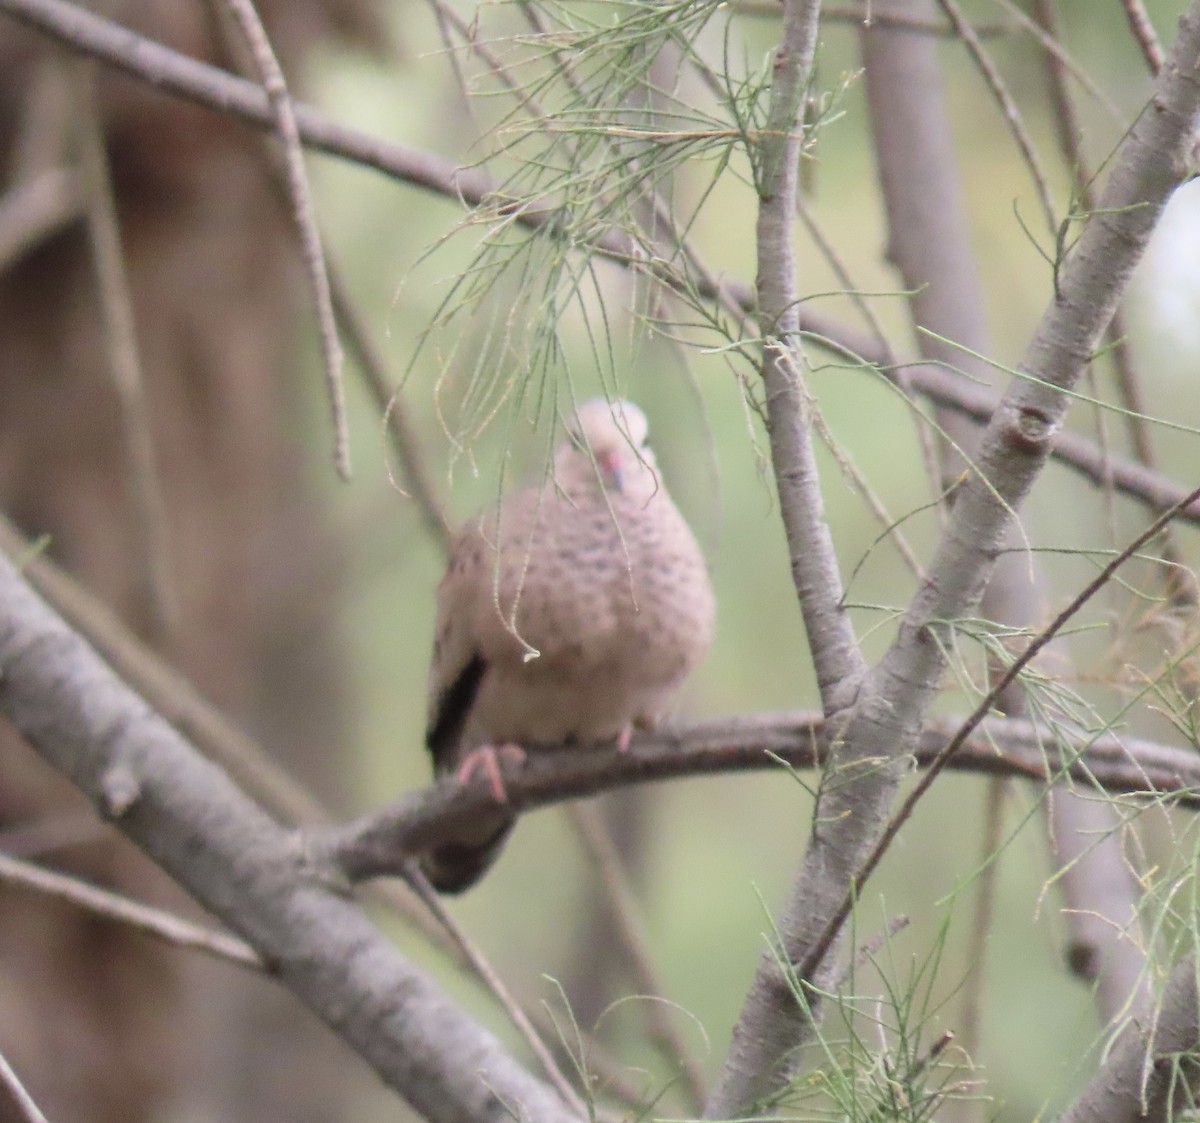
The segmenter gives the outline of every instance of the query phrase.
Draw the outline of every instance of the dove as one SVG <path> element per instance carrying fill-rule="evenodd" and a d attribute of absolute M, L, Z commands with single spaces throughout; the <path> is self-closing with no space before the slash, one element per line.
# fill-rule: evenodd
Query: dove
<path fill-rule="evenodd" d="M 626 750 L 633 727 L 650 728 L 666 713 L 684 681 L 708 651 L 716 608 L 706 563 L 692 532 L 667 493 L 647 441 L 646 415 L 631 402 L 597 399 L 579 407 L 544 483 L 511 493 L 468 523 L 455 539 L 447 571 L 438 588 L 426 741 L 438 775 L 454 774 L 463 784 L 482 776 L 490 786 L 496 806 L 460 834 L 423 855 L 422 867 L 431 884 L 441 892 L 459 892 L 472 886 L 491 865 L 514 822 L 500 774 L 501 761 L 524 759 L 526 750 L 612 741 Z"/>

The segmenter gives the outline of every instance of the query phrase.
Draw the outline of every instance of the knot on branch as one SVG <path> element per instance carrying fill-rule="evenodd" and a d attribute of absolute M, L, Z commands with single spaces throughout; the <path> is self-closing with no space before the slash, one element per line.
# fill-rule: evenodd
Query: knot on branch
<path fill-rule="evenodd" d="M 100 778 L 98 809 L 102 817 L 115 822 L 125 816 L 141 796 L 142 791 L 140 782 L 132 770 L 126 765 L 118 763 L 106 770 Z"/>
<path fill-rule="evenodd" d="M 1043 410 L 1034 406 L 1022 406 L 1016 408 L 1011 422 L 1008 428 L 1010 443 L 1029 451 L 1047 451 L 1057 429 L 1057 421 Z"/>

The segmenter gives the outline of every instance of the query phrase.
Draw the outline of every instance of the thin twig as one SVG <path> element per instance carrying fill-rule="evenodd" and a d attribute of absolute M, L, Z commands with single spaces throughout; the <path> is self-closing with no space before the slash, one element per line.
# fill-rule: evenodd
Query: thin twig
<path fill-rule="evenodd" d="M 450 7 L 442 0 L 430 0 L 438 33 L 460 94 L 463 109 L 475 134 L 480 135 L 482 131 L 473 106 L 470 89 L 458 53 L 454 48 L 450 34 Z"/>
<path fill-rule="evenodd" d="M 83 198 L 77 173 L 68 168 L 53 168 L 40 173 L 26 182 L 17 184 L 0 199 L 0 273 L 4 272 L 34 248 L 83 215 Z"/>
<path fill-rule="evenodd" d="M 682 1077 L 692 1112 L 698 1112 L 704 1102 L 705 1088 L 703 1075 L 677 1030 L 665 999 L 666 985 L 656 968 L 648 940 L 639 919 L 637 902 L 608 829 L 592 804 L 577 804 L 571 807 L 571 821 L 599 877 L 599 882 L 607 897 L 621 956 L 631 972 L 634 984 L 645 1000 L 640 1004 L 644 1010 L 650 1040 Z"/>
<path fill-rule="evenodd" d="M 576 1043 L 582 1050 L 581 1054 L 572 1058 L 579 1068 L 581 1080 L 587 1080 L 591 1095 L 601 1094 L 642 1112 L 648 1097 L 648 1088 L 635 1085 L 630 1075 L 633 1070 L 610 1051 L 595 1035 L 584 1027 L 573 1022 L 571 1030 L 578 1035 Z M 565 1044 L 563 1028 L 545 1002 L 528 1013 L 529 1020 L 543 1040 L 557 1039 Z"/>
<path fill-rule="evenodd" d="M 1075 61 L 1055 35 L 1048 32 L 1018 6 L 1015 0 L 995 0 L 1013 19 L 1045 52 L 1074 77 L 1084 91 L 1102 107 L 1116 126 L 1123 127 L 1126 119 L 1122 110 L 1090 77 L 1080 64 Z"/>
<path fill-rule="evenodd" d="M 1158 469 L 1140 380 L 1134 361 L 1123 308 L 1117 308 L 1106 332 L 1107 349 L 1111 352 L 1116 384 L 1125 420 L 1128 437 L 1137 461 L 1153 471 Z M 1074 181 L 1074 187 L 1084 213 L 1094 212 L 1096 205 L 1095 179 L 1082 150 L 1079 118 L 1065 76 L 1061 59 L 1054 55 L 1047 55 L 1047 69 L 1060 149 Z M 1166 582 L 1172 599 L 1182 606 L 1195 607 L 1200 601 L 1200 593 L 1192 570 L 1185 565 L 1169 526 L 1163 533 L 1162 556 L 1169 564 L 1166 568 Z M 1048 36 L 1057 37 L 1057 17 L 1053 0 L 1036 0 L 1035 10 L 1041 27 Z M 1098 407 L 1097 447 L 1105 453 L 1104 418 Z M 1107 497 L 1116 489 L 1111 471 L 1102 485 Z"/>
<path fill-rule="evenodd" d="M 877 3 L 868 2 L 854 5 L 823 6 L 821 16 L 823 22 L 847 23 L 868 26 L 892 27 L 903 30 L 945 38 L 955 38 L 958 34 L 953 27 L 941 21 L 924 18 L 920 16 L 889 11 Z M 735 0 L 732 7 L 736 14 L 779 19 L 782 12 L 782 0 Z M 1014 34 L 1014 28 L 1000 23 L 974 25 L 976 33 L 982 37 L 994 37 Z"/>
<path fill-rule="evenodd" d="M 384 421 L 385 429 L 404 476 L 403 494 L 416 502 L 428 529 L 443 552 L 448 549 L 452 531 L 444 506 L 426 466 L 419 439 L 393 386 L 394 382 L 365 322 L 356 305 L 334 254 L 326 253 L 324 272 L 334 313 L 361 376 Z M 255 145 L 255 151 L 265 165 L 270 186 L 283 214 L 288 217 L 292 201 L 288 170 L 279 149 L 266 145 Z M 219 21 L 229 52 L 236 55 L 241 42 L 234 38 L 237 32 L 229 18 Z M 229 15 L 218 2 L 216 9 L 218 15 Z"/>
<path fill-rule="evenodd" d="M 961 1047 L 974 1065 L 980 1064 L 987 952 L 993 931 L 1004 808 L 1009 785 L 1007 779 L 995 777 L 988 780 L 985 787 L 986 804 L 980 849 L 982 865 L 977 880 L 974 910 L 967 954 L 968 973 L 963 987 L 959 1035 Z"/>
<path fill-rule="evenodd" d="M 507 92 L 516 98 L 533 120 L 545 119 L 546 113 L 520 82 L 515 79 L 498 55 L 484 42 L 479 39 L 478 27 L 468 22 L 445 0 L 430 0 L 440 21 L 451 27 L 457 32 L 466 48 L 487 64 L 489 74 L 501 82 Z M 467 92 L 464 88 L 464 97 Z"/>
<path fill-rule="evenodd" d="M 151 416 L 139 352 L 130 288 L 120 238 L 116 206 L 102 131 L 95 107 L 93 66 L 88 62 L 72 61 L 70 76 L 76 114 L 80 170 L 95 279 L 102 316 L 108 368 L 118 403 L 122 442 L 139 549 L 144 563 L 149 606 L 159 637 L 168 641 L 175 633 L 179 619 L 178 593 L 170 559 L 169 519 L 159 477 Z"/>
<path fill-rule="evenodd" d="M 63 0 L 0 0 L 0 13 L 6 13 L 73 48 L 100 59 L 167 92 L 259 127 L 272 128 L 273 120 L 261 87 L 174 51 Z M 488 177 L 433 153 L 391 143 L 338 124 L 314 108 L 294 102 L 297 125 L 306 146 L 381 172 L 390 177 L 476 207 L 491 207 L 500 216 L 506 213 Z M 1000 400 L 997 395 L 932 364 L 903 364 L 914 389 L 937 404 L 986 423 Z M 800 312 L 800 329 L 814 343 L 865 367 L 877 367 L 883 376 L 897 381 L 899 371 L 869 338 L 811 307 Z M 1126 458 L 1114 458 L 1110 466 L 1116 488 L 1159 512 L 1173 505 L 1183 490 L 1175 482 Z M 1051 455 L 1095 482 L 1103 482 L 1108 468 L 1093 443 L 1067 430 L 1056 433 Z M 688 281 L 701 296 L 737 308 L 742 319 L 756 307 L 753 290 L 737 281 L 699 276 Z M 612 233 L 591 247 L 600 255 L 622 266 L 660 270 Z M 528 228 L 542 229 L 556 222 L 555 211 L 527 208 L 510 217 Z M 1200 505 L 1180 511 L 1179 517 L 1200 525 Z M 672 283 L 674 273 L 664 272 L 666 283 Z"/>
<path fill-rule="evenodd" d="M 993 712 L 999 698 L 1029 664 L 1054 638 L 1088 601 L 1107 585 L 1117 570 L 1170 522 L 1173 512 L 1167 511 L 1127 544 L 1070 602 L 1029 644 L 998 679 L 956 733 L 936 755 L 919 780 L 890 818 L 886 827 L 865 861 L 852 878 L 842 905 L 832 917 L 798 971 L 798 976 L 803 979 L 810 978 L 836 938 L 863 886 L 895 839 L 901 827 L 911 816 L 917 804 L 987 716 Z M 1185 499 L 1189 503 L 1200 499 L 1200 488 L 1196 488 Z"/>
<path fill-rule="evenodd" d="M 842 710 L 850 700 L 856 682 L 867 669 L 843 603 L 843 585 L 822 498 L 812 438 L 805 375 L 806 363 L 799 334 L 794 236 L 803 112 L 817 38 L 819 3 L 815 0 L 790 0 L 785 4 L 782 40 L 775 54 L 766 132 L 753 156 L 759 203 L 756 229 L 758 321 L 763 344 L 760 372 L 765 394 L 771 455 L 781 518 L 785 529 L 792 578 L 805 624 L 823 706 L 828 715 Z"/>
<path fill-rule="evenodd" d="M 342 372 L 344 358 L 338 334 L 325 264 L 324 252 L 308 185 L 296 116 L 281 67 L 252 0 L 223 0 L 244 37 L 260 76 L 282 146 L 287 174 L 286 180 L 303 249 L 302 256 L 312 292 L 322 345 L 323 360 L 335 439 L 335 460 L 338 473 L 347 482 L 351 477 L 349 437 Z"/>
<path fill-rule="evenodd" d="M 0 1052 L 0 1078 L 6 1087 L 24 1119 L 29 1123 L 49 1123 L 47 1118 L 27 1091 L 4 1054 Z"/>
<path fill-rule="evenodd" d="M 1142 0 L 1121 0 L 1131 32 L 1140 49 L 1152 75 L 1157 76 L 1162 67 L 1165 56 L 1159 40 Z"/>
<path fill-rule="evenodd" d="M 981 44 L 977 35 L 955 0 L 937 0 L 957 31 L 997 102 L 1033 179 L 1049 232 L 1053 235 L 1057 232 L 1058 224 L 1048 182 L 1018 108 L 996 66 Z"/>
<path fill-rule="evenodd" d="M 451 916 L 440 898 L 416 863 L 408 863 L 404 870 L 404 879 L 454 941 L 475 972 L 501 1004 L 510 1020 L 519 1032 L 550 1082 L 569 1105 L 582 1117 L 589 1115 L 582 1099 L 561 1071 L 541 1037 L 518 1002 L 512 996 L 498 974 L 480 950 Z"/>
<path fill-rule="evenodd" d="M 225 961 L 260 971 L 265 970 L 262 960 L 249 944 L 233 935 L 196 924 L 161 909 L 147 905 L 65 874 L 4 854 L 0 852 L 0 882 L 20 886 L 64 901 L 152 935 L 174 946 L 199 951 Z"/>

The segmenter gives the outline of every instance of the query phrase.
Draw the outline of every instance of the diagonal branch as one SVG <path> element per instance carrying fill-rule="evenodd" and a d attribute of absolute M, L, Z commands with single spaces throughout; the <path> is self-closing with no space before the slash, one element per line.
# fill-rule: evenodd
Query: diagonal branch
<path fill-rule="evenodd" d="M 938 60 L 929 40 L 872 28 L 863 34 L 866 87 L 889 225 L 889 256 L 901 273 L 923 353 L 931 359 L 959 359 L 951 340 L 964 349 L 962 378 L 986 379 L 992 374 L 982 356 L 990 351 L 982 286 L 969 232 L 967 209 L 960 183 Z M 1144 966 L 1135 941 L 1116 938 L 1136 908 L 1138 894 L 1121 855 L 1117 811 L 1103 802 L 1066 794 L 1045 804 L 1053 826 L 1051 836 L 1063 846 L 1083 850 L 1075 861 L 1065 862 L 1060 883 L 1068 900 L 1080 906 L 1068 916 L 1071 946 L 1087 948 L 1091 961 L 1107 964 L 1097 998 L 1105 1024 L 1123 1004 Z M 1046 575 L 1039 559 L 1012 553 L 995 569 L 982 603 L 984 615 L 1011 628 L 1035 627 L 1047 614 Z M 963 471 L 963 456 L 973 456 L 979 431 L 942 409 L 937 421 L 959 449 L 943 449 L 943 478 L 948 484 Z M 1031 703 L 1023 684 L 1014 679 L 998 704 L 1008 715 L 1023 715 Z M 1068 667 L 1069 656 L 1059 643 L 1053 658 Z M 953 19 L 961 19 L 950 0 L 938 0 Z M 914 10 L 933 10 L 933 0 L 926 0 Z M 1098 905 L 1103 899 L 1112 909 L 1105 914 Z M 977 960 L 971 970 L 979 974 L 984 966 Z"/>
<path fill-rule="evenodd" d="M 1126 1027 L 1100 1069 L 1075 1102 L 1060 1118 L 1058 1123 L 1162 1123 L 1192 1116 L 1200 1099 L 1200 1062 L 1196 1061 L 1200 1040 L 1200 997 L 1197 992 L 1197 962 L 1194 952 L 1173 967 L 1160 1000 L 1152 1010 L 1144 1010 Z"/>
<path fill-rule="evenodd" d="M 199 925 L 161 909 L 141 903 L 69 875 L 0 852 L 0 881 L 64 900 L 79 907 L 131 926 L 181 948 L 196 950 L 245 968 L 264 970 L 263 961 L 245 942 L 224 932 Z"/>
<path fill-rule="evenodd" d="M 22 1118 L 28 1123 L 49 1123 L 47 1118 L 30 1095 L 6 1057 L 0 1053 L 0 1080 L 6 1087 L 10 1097 L 17 1107 Z"/>
<path fill-rule="evenodd" d="M 840 908 L 830 920 L 823 937 L 809 954 L 809 959 L 801 968 L 801 974 L 807 976 L 813 971 L 842 923 L 846 920 L 863 886 L 914 811 L 916 804 L 928 791 L 938 776 L 951 762 L 970 736 L 1017 683 L 1020 675 L 1054 639 L 1071 619 L 1112 579 L 1118 569 L 1143 545 L 1162 531 L 1169 521 L 1169 514 L 1165 513 L 1157 521 L 1127 544 L 1026 647 L 992 686 L 954 735 L 932 760 L 919 781 L 906 796 L 887 824 L 862 866 L 852 879 Z M 1107 1012 L 1115 1015 L 1116 1009 Z"/>
<path fill-rule="evenodd" d="M 1135 122 L 1118 151 L 1100 209 L 1092 215 L 1071 255 L 1060 267 L 1057 295 L 1044 314 L 1021 365 L 1030 380 L 1014 379 L 985 432 L 977 465 L 963 483 L 925 581 L 902 621 L 896 641 L 863 683 L 854 708 L 835 740 L 819 802 L 810 845 L 778 925 L 783 946 L 764 955 L 738 1021 L 727 1061 L 705 1114 L 730 1119 L 757 1107 L 764 1110 L 786 1088 L 795 1054 L 811 1033 L 822 990 L 833 979 L 830 954 L 809 978 L 789 978 L 780 965 L 806 962 L 844 898 L 846 887 L 876 843 L 903 774 L 904 757 L 917 738 L 946 668 L 945 631 L 976 607 L 1016 514 L 1045 464 L 1075 387 L 1095 349 L 1167 200 L 1186 175 L 1200 100 L 1200 0 L 1182 18 L 1177 40 L 1157 84 L 1153 101 Z M 804 1008 L 794 996 L 797 983 L 806 993 Z"/>
<path fill-rule="evenodd" d="M 280 63 L 252 0 L 224 0 L 224 9 L 228 11 L 249 49 L 252 60 L 259 73 L 282 148 L 285 187 L 293 208 L 293 216 L 300 239 L 304 268 L 312 294 L 322 348 L 324 370 L 334 432 L 335 465 L 342 480 L 348 483 L 351 477 L 349 434 L 342 371 L 344 358 L 337 330 L 323 245 L 310 192 L 293 104 Z"/>
<path fill-rule="evenodd" d="M 134 841 L 216 915 L 241 934 L 270 966 L 276 977 L 374 1067 L 381 1077 L 431 1121 L 510 1120 L 514 1109 L 532 1123 L 574 1118 L 556 1095 L 517 1064 L 490 1034 L 470 1019 L 387 942 L 326 871 L 314 864 L 297 844 L 296 837 L 272 821 L 215 766 L 206 761 L 107 668 L 98 655 L 43 603 L 6 558 L 0 560 L 0 708 L 39 754 L 63 772 Z"/>
<path fill-rule="evenodd" d="M 0 0 L 1 11 L 66 45 L 116 67 L 164 91 L 266 130 L 274 125 L 262 88 L 227 72 L 195 60 L 63 0 Z M 374 169 L 392 178 L 503 217 L 505 200 L 495 197 L 492 181 L 477 169 L 462 167 L 440 154 L 390 142 L 341 125 L 309 105 L 293 103 L 300 138 L 307 147 Z M 1092 442 L 1066 431 L 1054 434 L 1052 455 L 1096 484 L 1113 486 L 1157 511 L 1173 505 L 1186 490 L 1167 477 L 1125 458 L 1105 458 Z M 937 404 L 986 424 L 999 401 L 995 394 L 935 365 L 915 364 L 902 368 L 913 389 Z M 886 377 L 898 382 L 901 373 L 891 368 L 891 357 L 866 334 L 854 330 L 820 310 L 806 307 L 799 312 L 800 329 L 817 345 L 828 348 L 854 363 L 879 366 Z M 613 232 L 594 247 L 602 257 L 629 268 L 649 268 L 668 285 L 681 283 L 671 272 L 635 253 L 632 246 Z M 754 294 L 747 285 L 722 279 L 715 287 L 702 277 L 688 281 L 705 299 L 730 301 L 749 313 L 755 306 Z M 529 208 L 513 217 L 530 230 L 554 225 L 555 211 Z M 1181 519 L 1200 525 L 1200 504 L 1180 512 Z"/>

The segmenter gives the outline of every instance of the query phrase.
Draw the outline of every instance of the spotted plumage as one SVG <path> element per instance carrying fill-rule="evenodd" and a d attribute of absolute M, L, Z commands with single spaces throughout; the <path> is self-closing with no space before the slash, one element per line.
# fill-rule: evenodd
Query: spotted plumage
<path fill-rule="evenodd" d="M 438 773 L 458 772 L 478 751 L 510 744 L 529 746 L 595 742 L 625 737 L 631 727 L 651 725 L 664 713 L 682 682 L 708 650 L 715 609 L 707 569 L 695 539 L 665 490 L 646 441 L 646 417 L 632 403 L 597 400 L 583 405 L 555 458 L 553 476 L 542 485 L 515 492 L 468 524 L 459 535 L 439 595 L 430 685 L 429 747 Z M 425 871 L 434 885 L 445 892 L 466 889 L 486 870 L 513 821 L 501 804 L 461 839 L 426 856 Z"/>

